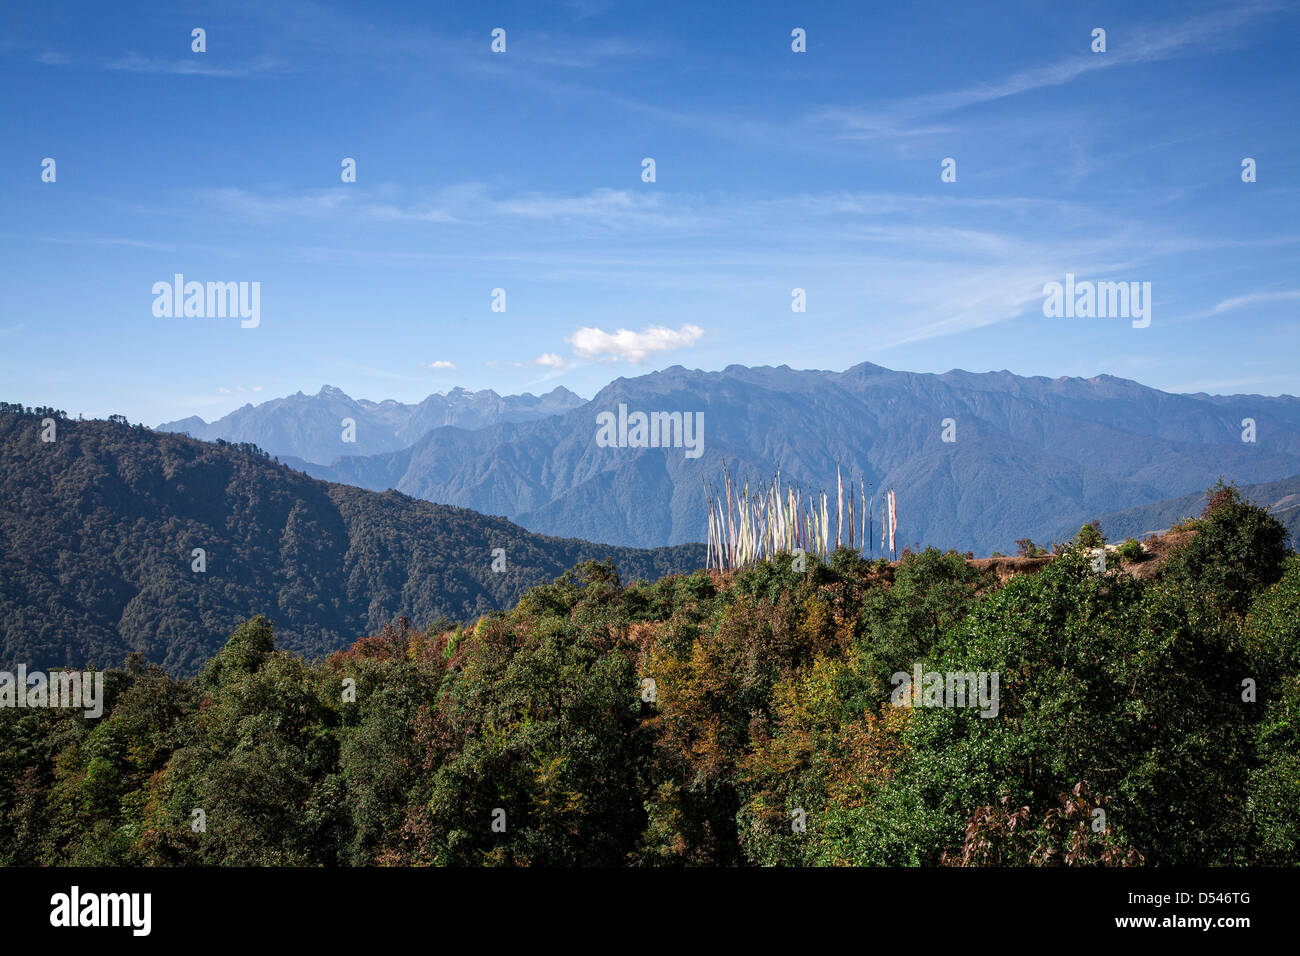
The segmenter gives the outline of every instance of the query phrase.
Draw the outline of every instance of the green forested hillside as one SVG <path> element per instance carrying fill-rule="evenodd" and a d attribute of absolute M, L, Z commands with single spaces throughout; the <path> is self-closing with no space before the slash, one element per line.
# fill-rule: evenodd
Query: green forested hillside
<path fill-rule="evenodd" d="M 138 661 L 108 675 L 108 711 L 96 722 L 74 711 L 0 709 L 0 864 L 266 864 L 947 865 L 1300 864 L 1300 559 L 1283 547 L 1284 530 L 1265 512 L 1220 489 L 1206 515 L 1154 575 L 1129 576 L 1120 555 L 1100 574 L 1080 546 L 1001 586 L 953 552 L 924 551 L 895 565 L 863 562 L 845 550 L 800 572 L 784 558 L 723 577 L 702 572 L 623 587 L 609 565 L 590 563 L 527 592 L 511 611 L 489 614 L 473 628 L 413 629 L 401 623 L 315 664 L 279 649 L 276 629 L 262 616 L 242 623 L 196 678 L 182 682 Z M 996 713 L 958 706 L 896 706 L 894 675 L 916 670 L 1000 675 Z"/>
<path fill-rule="evenodd" d="M 1199 513 L 1203 502 L 1201 494 L 1197 493 L 1153 503 L 1099 516 L 1096 520 L 1107 537 L 1113 540 L 1122 540 L 1129 537 L 1142 538 L 1154 533 L 1161 533 L 1189 517 Z M 1300 540 L 1300 475 L 1277 481 L 1241 486 L 1241 493 L 1270 511 L 1286 527 L 1293 548 Z"/>
<path fill-rule="evenodd" d="M 641 551 L 531 534 L 503 519 L 413 499 L 394 492 L 382 494 L 317 481 L 271 460 L 251 445 L 210 444 L 112 421 L 55 420 L 54 442 L 41 441 L 42 422 L 53 410 L 30 414 L 8 404 L 0 415 L 0 667 L 117 666 L 134 650 L 176 675 L 191 674 L 218 649 L 237 623 L 257 613 L 274 622 L 279 646 L 313 657 L 338 649 L 402 615 L 424 628 L 444 618 L 461 620 L 513 604 L 527 587 L 552 579 L 581 560 L 611 558 L 628 579 L 692 570 L 704 564 L 702 545 Z M 493 571 L 493 549 L 504 549 L 504 571 Z M 194 571 L 194 549 L 204 550 L 206 571 Z"/>

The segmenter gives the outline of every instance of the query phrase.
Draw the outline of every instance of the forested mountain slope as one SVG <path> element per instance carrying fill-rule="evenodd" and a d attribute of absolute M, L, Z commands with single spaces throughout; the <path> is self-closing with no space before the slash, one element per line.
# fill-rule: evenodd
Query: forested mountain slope
<path fill-rule="evenodd" d="M 54 442 L 41 441 L 44 414 L 0 413 L 0 666 L 118 665 L 131 650 L 177 674 L 191 674 L 221 643 L 238 622 L 257 612 L 273 619 L 281 645 L 312 657 L 345 646 L 399 615 L 426 626 L 445 616 L 458 621 L 511 605 L 529 586 L 549 581 L 581 560 L 611 558 L 629 579 L 693 570 L 705 563 L 702 545 L 643 551 L 533 534 L 504 519 L 388 493 L 383 494 L 317 481 L 270 459 L 254 447 L 212 444 L 111 421 L 55 420 Z M 494 549 L 503 549 L 504 571 L 493 571 Z M 196 549 L 202 549 L 204 570 L 196 571 Z"/>

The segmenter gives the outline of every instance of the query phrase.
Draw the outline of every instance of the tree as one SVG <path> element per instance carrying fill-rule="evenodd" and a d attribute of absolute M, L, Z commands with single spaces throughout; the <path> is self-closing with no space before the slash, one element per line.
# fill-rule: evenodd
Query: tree
<path fill-rule="evenodd" d="M 1271 585 L 1280 578 L 1287 551 L 1288 530 L 1264 508 L 1244 499 L 1233 485 L 1225 485 L 1221 480 L 1207 492 L 1207 505 L 1191 539 L 1174 553 L 1163 568 L 1163 575 L 1172 582 L 1178 582 L 1196 596 L 1194 602 L 1214 613 L 1228 613 L 1239 617 L 1246 613 L 1254 593 Z"/>
<path fill-rule="evenodd" d="M 1080 547 L 1092 549 L 1103 547 L 1105 543 L 1105 539 L 1101 531 L 1099 522 L 1095 520 L 1082 526 L 1076 540 Z"/>

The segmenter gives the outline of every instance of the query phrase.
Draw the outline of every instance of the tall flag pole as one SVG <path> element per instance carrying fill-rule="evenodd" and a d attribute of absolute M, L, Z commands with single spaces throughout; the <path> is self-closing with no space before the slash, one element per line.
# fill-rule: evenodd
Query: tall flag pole
<path fill-rule="evenodd" d="M 822 553 L 825 554 L 829 549 L 829 528 L 828 505 L 828 495 L 824 490 L 821 494 L 822 501 L 821 518 L 821 545 Z"/>
<path fill-rule="evenodd" d="M 711 509 L 708 498 L 708 493 L 707 484 L 702 476 L 702 484 L 704 491 L 706 508 L 706 512 L 708 516 L 708 521 L 706 549 L 706 568 L 711 569 L 712 565 L 712 516 Z"/>
<path fill-rule="evenodd" d="M 734 548 L 735 538 L 732 519 L 732 491 L 730 478 L 724 468 L 724 481 L 726 485 L 727 519 L 728 558 L 730 566 L 734 566 L 735 562 L 735 552 Z"/>
<path fill-rule="evenodd" d="M 855 540 L 855 518 L 854 497 L 852 487 L 852 482 L 850 477 L 849 493 L 848 498 L 848 546 L 851 551 L 854 550 Z"/>
<path fill-rule="evenodd" d="M 888 493 L 889 501 L 889 543 L 891 555 L 891 560 L 896 559 L 896 547 L 895 543 L 896 527 L 896 499 L 894 490 L 891 488 Z"/>
<path fill-rule="evenodd" d="M 882 489 L 882 536 L 881 541 L 882 557 L 887 557 L 886 545 L 887 537 L 887 521 L 886 500 L 887 496 L 886 492 Z"/>
<path fill-rule="evenodd" d="M 865 486 L 864 479 L 860 478 L 861 507 L 860 512 L 861 516 L 859 520 L 861 529 L 858 538 L 858 546 L 857 550 L 860 555 L 861 549 L 866 543 L 866 505 Z"/>
<path fill-rule="evenodd" d="M 837 462 L 837 523 L 836 546 L 837 550 L 841 545 L 842 541 L 843 519 L 843 485 L 839 462 Z"/>

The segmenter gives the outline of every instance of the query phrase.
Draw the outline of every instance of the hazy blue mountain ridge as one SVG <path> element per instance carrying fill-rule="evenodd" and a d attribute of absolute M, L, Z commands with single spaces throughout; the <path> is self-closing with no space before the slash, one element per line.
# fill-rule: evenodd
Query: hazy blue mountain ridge
<path fill-rule="evenodd" d="M 584 400 L 560 386 L 540 397 L 531 394 L 502 396 L 490 390 L 473 392 L 457 387 L 444 394 L 434 393 L 415 405 L 388 400 L 377 402 L 352 398 L 338 388 L 326 385 L 315 395 L 296 394 L 255 405 L 248 404 L 210 423 L 197 416 L 160 424 L 156 431 L 185 433 L 197 439 L 252 443 L 282 459 L 325 464 L 342 455 L 367 455 L 397 451 L 408 447 L 434 428 L 448 426 L 477 429 L 501 422 L 531 421 L 577 407 Z M 345 440 L 344 419 L 352 420 L 352 441 Z"/>
<path fill-rule="evenodd" d="M 386 453 L 340 457 L 327 466 L 304 465 L 315 476 L 378 490 L 391 487 L 413 496 L 505 515 L 534 531 L 642 547 L 701 540 L 705 532 L 702 480 L 717 482 L 724 464 L 743 478 L 766 480 L 777 470 L 806 489 L 834 491 L 837 462 L 848 475 L 897 489 L 901 541 L 977 551 L 1008 550 L 1019 537 L 1051 538 L 1059 529 L 1107 513 L 1204 489 L 1221 474 L 1252 484 L 1300 473 L 1300 400 L 1290 397 L 1176 395 L 1110 376 L 1053 379 L 957 370 L 942 374 L 898 372 L 865 362 L 842 372 L 734 366 L 713 373 L 678 367 L 610 383 L 587 404 L 547 419 L 477 429 L 435 428 L 409 448 Z M 704 411 L 704 454 L 688 459 L 682 449 L 601 448 L 595 441 L 596 415 L 622 403 L 631 411 Z M 1242 419 L 1255 419 L 1257 442 L 1242 442 Z M 943 442 L 944 420 L 954 419 L 957 441 Z"/>

